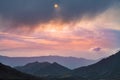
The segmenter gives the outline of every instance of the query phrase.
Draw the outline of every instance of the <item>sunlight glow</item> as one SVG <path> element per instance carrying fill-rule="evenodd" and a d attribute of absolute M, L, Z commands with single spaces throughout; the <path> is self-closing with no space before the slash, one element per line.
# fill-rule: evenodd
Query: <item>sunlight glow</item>
<path fill-rule="evenodd" d="M 60 6 L 58 4 L 54 4 L 54 8 L 58 8 Z"/>

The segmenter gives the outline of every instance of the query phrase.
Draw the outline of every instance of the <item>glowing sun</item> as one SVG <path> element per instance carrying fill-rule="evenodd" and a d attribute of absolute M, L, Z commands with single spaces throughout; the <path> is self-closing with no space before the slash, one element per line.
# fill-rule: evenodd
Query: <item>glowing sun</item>
<path fill-rule="evenodd" d="M 58 8 L 60 6 L 58 4 L 54 4 L 54 8 Z"/>

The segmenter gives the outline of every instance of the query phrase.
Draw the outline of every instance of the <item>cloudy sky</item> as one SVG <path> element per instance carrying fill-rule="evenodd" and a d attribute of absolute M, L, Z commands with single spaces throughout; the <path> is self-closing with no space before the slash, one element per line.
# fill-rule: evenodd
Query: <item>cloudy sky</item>
<path fill-rule="evenodd" d="M 80 57 L 92 59 L 95 59 L 108 56 L 114 53 L 120 49 L 120 42 L 119 44 L 120 36 L 120 0 L 0 0 L 0 55 L 13 56 L 41 56 L 52 55 L 69 56 Z M 55 6 L 57 3 L 57 7 Z"/>

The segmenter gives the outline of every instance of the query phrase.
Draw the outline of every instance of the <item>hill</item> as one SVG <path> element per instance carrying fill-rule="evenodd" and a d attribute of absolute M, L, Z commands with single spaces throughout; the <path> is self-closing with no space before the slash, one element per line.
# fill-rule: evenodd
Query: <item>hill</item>
<path fill-rule="evenodd" d="M 1 63 L 0 64 L 0 80 L 44 80 L 30 75 L 29 75 L 16 70 L 8 66 L 4 65 Z"/>
<path fill-rule="evenodd" d="M 84 77 L 85 78 L 92 80 L 120 80 L 120 52 L 117 53 L 109 57 L 102 60 L 95 64 L 89 66 L 78 68 L 74 70 L 73 70 L 72 74 Z"/>
<path fill-rule="evenodd" d="M 42 62 L 44 63 L 34 62 L 33 63 L 29 63 L 23 66 L 15 67 L 15 69 L 19 70 L 19 71 L 30 74 L 37 76 L 43 76 L 41 77 L 45 76 L 43 77 L 49 77 L 50 76 L 54 77 L 66 74 L 71 71 L 71 70 L 55 62 L 54 63 Z"/>

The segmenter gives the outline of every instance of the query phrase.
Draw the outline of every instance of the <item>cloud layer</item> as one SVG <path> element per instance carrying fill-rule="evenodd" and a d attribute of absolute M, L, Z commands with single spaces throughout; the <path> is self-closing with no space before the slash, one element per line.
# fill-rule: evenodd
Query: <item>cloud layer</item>
<path fill-rule="evenodd" d="M 95 58 L 104 57 L 113 53 L 110 51 L 118 49 L 120 46 L 119 39 L 120 41 L 120 1 L 118 0 L 0 0 L 0 51 L 4 53 L 5 55 L 20 56 L 33 56 L 48 55 L 77 56 L 88 58 Z M 57 9 L 56 9 L 52 6 L 56 3 L 61 7 Z M 95 54 L 97 53 L 103 53 L 101 54 Z"/>
<path fill-rule="evenodd" d="M 12 26 L 12 28 L 20 26 L 20 27 L 24 25 L 30 25 L 27 27 L 35 27 L 32 25 L 36 25 L 36 24 L 49 21 L 55 18 L 56 18 L 56 14 L 55 10 L 53 6 L 54 3 L 58 3 L 59 4 L 61 9 L 59 13 L 60 19 L 61 17 L 63 21 L 70 21 L 82 18 L 84 16 L 86 16 L 90 18 L 96 17 L 95 16 L 100 14 L 105 11 L 110 7 L 119 2 L 119 0 L 0 0 L 0 16 L 3 21 L 8 21 L 8 24 L 6 25 Z"/>

